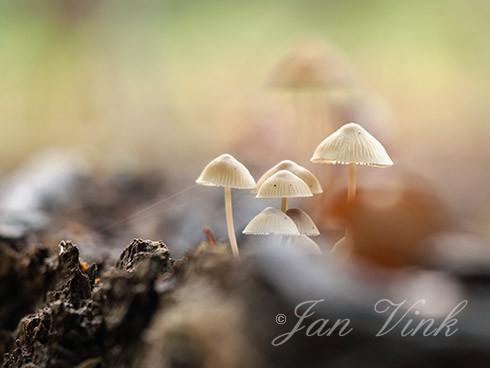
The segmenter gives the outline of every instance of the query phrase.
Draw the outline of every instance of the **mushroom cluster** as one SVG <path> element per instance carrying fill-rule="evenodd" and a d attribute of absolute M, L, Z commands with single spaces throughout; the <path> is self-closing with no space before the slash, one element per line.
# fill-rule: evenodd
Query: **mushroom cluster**
<path fill-rule="evenodd" d="M 312 219 L 303 211 L 296 208 L 288 209 L 288 202 L 290 198 L 310 197 L 316 194 L 322 193 L 322 188 L 318 180 L 310 171 L 294 162 L 289 160 L 283 160 L 271 168 L 260 178 L 254 191 L 257 198 L 281 198 L 281 210 L 270 207 L 265 209 L 256 216 L 252 220 L 243 231 L 244 234 L 253 235 L 278 235 L 289 237 L 288 245 L 305 244 L 310 245 L 306 251 L 315 253 L 319 253 L 319 247 L 312 241 L 305 240 L 300 242 L 297 240 L 310 236 L 316 236 L 320 234 Z"/>
<path fill-rule="evenodd" d="M 238 259 L 239 253 L 233 222 L 231 194 L 231 188 L 240 189 L 252 189 L 257 198 L 281 198 L 281 208 L 268 207 L 263 210 L 250 221 L 242 233 L 249 235 L 278 235 L 282 238 L 288 237 L 287 243 L 310 253 L 319 253 L 320 249 L 317 244 L 307 237 L 320 235 L 317 227 L 309 215 L 299 208 L 288 208 L 290 198 L 310 197 L 323 191 L 317 178 L 307 169 L 290 160 L 281 161 L 264 173 L 257 183 L 245 166 L 229 154 L 223 154 L 210 162 L 203 170 L 196 183 L 203 185 L 224 187 L 227 229 L 231 248 L 234 257 Z M 358 124 L 350 123 L 345 125 L 325 139 L 316 149 L 311 159 L 313 163 L 348 164 L 348 189 L 347 202 L 354 201 L 356 189 L 356 165 L 366 165 L 380 167 L 386 167 L 394 164 L 385 149 L 374 137 Z M 335 245 L 334 249 L 350 243 L 350 230 L 347 225 L 345 236 Z"/>

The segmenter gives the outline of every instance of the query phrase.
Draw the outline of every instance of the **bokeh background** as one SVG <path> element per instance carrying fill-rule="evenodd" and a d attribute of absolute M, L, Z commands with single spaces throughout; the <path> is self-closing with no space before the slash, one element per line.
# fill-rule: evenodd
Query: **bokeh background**
<path fill-rule="evenodd" d="M 454 367 L 487 367 L 490 359 L 490 87 L 490 1 L 486 0 L 246 0 L 0 0 L 0 360 L 35 366 L 124 366 L 207 367 Z M 266 206 L 279 206 L 279 200 L 258 200 L 248 191 L 232 190 L 234 219 L 241 256 L 237 263 L 229 259 L 222 188 L 201 187 L 194 182 L 207 162 L 228 151 L 248 167 L 256 179 L 280 160 L 291 159 L 313 171 L 321 181 L 324 194 L 289 202 L 310 214 L 322 234 L 314 239 L 323 254 L 303 254 L 297 244 L 306 238 L 295 237 L 274 248 L 265 237 L 242 235 L 245 225 Z M 314 148 L 331 133 L 351 120 L 361 124 L 385 146 L 395 164 L 390 168 L 359 167 L 357 199 L 346 204 L 347 167 L 310 163 Z M 401 324 L 384 338 L 373 338 L 386 316 L 375 313 L 374 304 L 383 299 L 402 301 L 405 321 L 421 321 L 432 317 L 439 326 L 459 302 L 469 301 L 459 316 L 455 336 L 400 338 Z M 311 318 L 352 318 L 354 331 L 350 336 L 315 338 L 300 334 L 281 348 L 271 346 L 272 339 L 293 327 L 295 305 L 313 299 L 326 299 Z M 351 232 L 343 247 L 334 246 L 344 236 L 347 225 Z M 287 313 L 287 325 L 276 324 L 277 314 Z M 421 300 L 428 302 L 412 310 L 412 304 Z M 77 248 L 61 240 L 73 240 Z"/>
<path fill-rule="evenodd" d="M 422 227 L 443 212 L 451 230 L 485 239 L 490 238 L 490 105 L 490 49 L 488 45 L 490 2 L 482 0 L 415 1 L 234 1 L 78 0 L 0 1 L 0 123 L 0 167 L 5 199 L 15 197 L 22 179 L 34 184 L 42 178 L 19 179 L 19 171 L 45 172 L 28 160 L 54 148 L 64 156 L 76 152 L 90 172 L 109 179 L 88 193 L 71 191 L 68 201 L 90 201 L 99 228 L 118 224 L 125 242 L 136 236 L 174 239 L 175 247 L 183 250 L 201 237 L 201 227 L 208 224 L 219 237 L 225 237 L 221 194 L 206 188 L 191 188 L 187 193 L 165 200 L 181 190 L 190 187 L 204 165 L 222 152 L 231 152 L 249 167 L 256 178 L 279 160 L 292 158 L 321 176 L 327 198 L 304 203 L 324 229 L 327 243 L 337 241 L 344 225 L 331 219 L 338 209 L 330 208 L 334 194 L 345 189 L 346 171 L 339 168 L 313 166 L 308 159 L 318 143 L 339 126 L 352 120 L 363 125 L 385 144 L 396 165 L 391 169 L 360 168 L 358 181 L 361 190 L 394 190 L 405 193 L 410 222 L 427 213 L 423 205 L 433 200 L 438 204 L 429 206 L 432 213 Z M 294 91 L 271 87 L 271 74 L 284 57 L 307 44 L 330 52 L 352 76 L 354 83 L 339 91 Z M 246 206 L 236 211 L 238 231 L 267 201 L 256 203 L 249 194 L 237 193 L 237 205 Z M 128 184 L 137 193 L 151 193 L 125 206 L 120 203 L 133 193 L 113 175 L 140 173 L 154 179 Z M 65 223 L 56 224 L 53 244 L 62 236 L 79 237 L 84 244 L 89 230 Z M 54 170 L 58 176 L 49 183 L 61 197 L 62 182 L 78 164 L 67 162 Z M 125 220 L 142 209 L 155 205 L 136 226 Z M 68 213 L 73 221 L 80 221 L 80 204 Z M 117 211 L 105 212 L 111 200 L 120 204 Z M 214 196 L 211 211 L 205 196 Z M 181 234 L 194 234 L 181 242 Z"/>

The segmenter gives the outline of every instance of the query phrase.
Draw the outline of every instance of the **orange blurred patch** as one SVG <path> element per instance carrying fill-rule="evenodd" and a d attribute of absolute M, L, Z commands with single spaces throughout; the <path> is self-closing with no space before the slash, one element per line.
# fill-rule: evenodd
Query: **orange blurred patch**
<path fill-rule="evenodd" d="M 447 228 L 449 221 L 449 216 L 431 188 L 398 188 L 367 190 L 358 190 L 356 200 L 347 205 L 345 190 L 332 196 L 330 201 L 322 209 L 322 217 L 335 219 L 349 225 L 352 230 L 352 246 L 353 254 L 376 264 L 388 267 L 400 267 L 422 263 L 424 258 L 424 240 L 435 233 Z M 317 222 L 321 225 L 322 221 Z"/>

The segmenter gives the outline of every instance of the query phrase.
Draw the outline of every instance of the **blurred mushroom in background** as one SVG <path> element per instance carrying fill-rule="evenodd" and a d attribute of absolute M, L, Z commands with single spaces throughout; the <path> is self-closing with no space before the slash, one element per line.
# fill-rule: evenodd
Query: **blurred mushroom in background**
<path fill-rule="evenodd" d="M 330 47 L 322 43 L 309 41 L 297 47 L 284 56 L 272 71 L 269 82 L 270 86 L 291 93 L 291 102 L 294 113 L 295 129 L 297 140 L 296 151 L 294 156 L 298 158 L 306 154 L 316 141 L 318 136 L 323 136 L 332 126 L 332 113 L 329 101 L 331 93 L 352 93 L 357 89 L 355 77 L 345 61 Z"/>

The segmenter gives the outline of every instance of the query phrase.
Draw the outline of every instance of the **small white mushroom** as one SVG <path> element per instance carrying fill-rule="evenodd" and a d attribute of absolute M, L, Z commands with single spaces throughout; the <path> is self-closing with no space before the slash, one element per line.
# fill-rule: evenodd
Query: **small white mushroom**
<path fill-rule="evenodd" d="M 282 170 L 276 173 L 263 182 L 257 192 L 257 198 L 281 198 L 281 210 L 286 213 L 289 198 L 304 197 L 309 197 L 313 195 L 307 184 L 301 179 L 290 171 Z"/>
<path fill-rule="evenodd" d="M 304 181 L 308 186 L 313 194 L 318 194 L 323 192 L 320 183 L 313 173 L 307 169 L 290 160 L 283 160 L 274 166 L 265 173 L 262 176 L 258 181 L 253 193 L 257 193 L 258 190 L 266 180 L 276 173 L 282 170 L 287 170 L 294 174 Z"/>
<path fill-rule="evenodd" d="M 300 234 L 308 236 L 316 236 L 321 235 L 317 227 L 311 218 L 307 213 L 300 209 L 296 208 L 291 208 L 286 211 L 286 214 L 293 220 L 297 227 Z"/>
<path fill-rule="evenodd" d="M 321 248 L 319 246 L 316 242 L 304 235 L 300 235 L 302 236 L 297 236 L 290 239 L 290 246 L 297 250 L 298 251 L 305 254 L 322 254 Z"/>
<path fill-rule="evenodd" d="M 267 207 L 252 219 L 243 231 L 244 234 L 251 235 L 282 235 L 287 236 L 296 235 L 300 235 L 300 234 L 293 220 L 280 210 L 272 207 Z"/>

